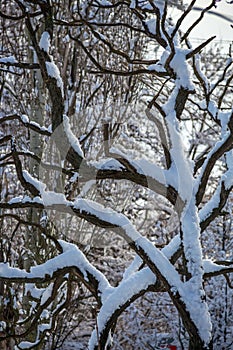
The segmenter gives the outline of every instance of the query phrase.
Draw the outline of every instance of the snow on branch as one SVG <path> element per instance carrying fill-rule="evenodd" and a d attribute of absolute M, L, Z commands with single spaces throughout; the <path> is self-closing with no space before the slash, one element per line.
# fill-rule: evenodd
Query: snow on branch
<path fill-rule="evenodd" d="M 156 282 L 157 280 L 155 275 L 148 267 L 141 270 L 137 271 L 142 264 L 142 260 L 137 254 L 129 268 L 125 272 L 122 280 L 120 283 L 109 296 L 101 308 L 97 317 L 98 335 L 97 334 L 97 329 L 94 330 L 89 342 L 89 350 L 94 349 L 98 346 L 98 342 L 104 343 L 109 337 L 109 333 L 116 317 L 118 313 L 123 311 L 131 302 L 151 288 L 152 290 L 156 290 Z M 180 242 L 179 236 L 175 236 L 169 244 L 161 250 L 169 260 L 173 255 L 178 249 Z"/>
<path fill-rule="evenodd" d="M 11 64 L 18 63 L 18 62 L 14 56 L 6 56 L 8 57 L 4 57 L 0 58 L 0 63 L 2 63 L 7 64 L 7 63 Z"/>
<path fill-rule="evenodd" d="M 110 150 L 110 155 L 116 159 L 120 163 L 125 166 L 125 168 L 131 172 L 131 173 L 139 175 L 139 180 L 141 176 L 145 177 L 146 181 L 146 187 L 147 187 L 156 193 L 160 194 L 169 199 L 169 193 L 171 188 L 177 190 L 178 187 L 176 178 L 177 178 L 174 167 L 168 169 L 164 169 L 156 164 L 151 162 L 146 159 L 131 159 L 124 153 L 119 150 L 112 147 Z M 137 177 L 135 176 L 134 180 L 137 182 Z M 138 181 L 140 184 L 142 182 Z"/>
<path fill-rule="evenodd" d="M 184 301 L 191 318 L 197 328 L 197 332 L 202 339 L 204 343 L 208 344 L 211 336 L 211 326 L 210 317 L 207 304 L 203 299 L 204 293 L 202 282 L 204 273 L 203 267 L 202 254 L 200 243 L 200 227 L 198 213 L 195 200 L 195 182 L 193 174 L 193 165 L 187 157 L 179 124 L 180 116 L 185 106 L 189 94 L 194 92 L 194 88 L 190 78 L 190 73 L 188 65 L 186 63 L 186 53 L 181 50 L 177 47 L 174 47 L 173 56 L 170 63 L 175 73 L 176 84 L 171 95 L 166 103 L 163 107 L 170 145 L 171 164 L 169 168 L 173 169 L 173 181 L 176 181 L 175 187 L 183 201 L 184 205 L 180 207 L 181 241 L 187 271 L 189 278 L 179 293 Z M 202 322 L 200 322 L 199 310 L 202 310 Z M 188 301 L 190 295 L 194 296 L 192 302 Z M 185 70 L 181 68 L 185 62 Z"/>
<path fill-rule="evenodd" d="M 144 268 L 131 276 L 117 287 L 113 291 L 102 306 L 99 312 L 97 319 L 98 329 L 98 334 L 96 328 L 92 333 L 92 335 L 89 341 L 89 350 L 93 350 L 97 348 L 100 341 L 102 345 L 108 339 L 110 330 L 113 325 L 114 319 L 116 319 L 119 312 L 121 313 L 126 307 L 130 303 L 150 287 L 154 286 L 156 282 L 156 278 L 149 268 Z"/>
<path fill-rule="evenodd" d="M 196 186 L 196 196 L 197 206 L 201 201 L 205 192 L 205 191 L 209 177 L 210 174 L 217 160 L 221 158 L 224 154 L 225 153 L 232 149 L 233 145 L 233 132 L 231 124 L 232 124 L 233 120 L 233 114 L 231 114 L 228 124 L 228 129 L 224 127 L 225 131 L 221 136 L 221 139 L 218 141 L 216 143 L 212 149 L 208 154 L 201 168 L 201 171 L 196 181 L 195 188 Z"/>
<path fill-rule="evenodd" d="M 9 114 L 11 115 L 6 115 L 2 117 L 0 117 L 0 124 L 7 121 L 12 120 L 18 120 L 24 125 L 30 129 L 37 132 L 42 135 L 51 136 L 51 129 L 44 126 L 39 125 L 38 123 L 34 121 L 30 121 L 28 116 L 25 114 L 20 115 L 18 114 Z"/>
<path fill-rule="evenodd" d="M 164 254 L 164 253 L 154 246 L 153 243 L 141 235 L 130 222 L 128 218 L 122 214 L 116 212 L 111 209 L 104 208 L 103 206 L 92 201 L 82 199 L 78 199 L 74 202 L 68 202 L 64 203 L 62 199 L 59 203 L 59 198 L 56 197 L 55 203 L 50 202 L 48 208 L 55 208 L 61 211 L 67 212 L 67 207 L 71 209 L 74 214 L 98 226 L 108 228 L 114 231 L 124 238 L 135 251 L 139 255 L 152 271 L 157 276 L 161 279 L 167 288 L 172 299 L 172 300 L 176 300 L 176 305 L 183 309 L 185 304 L 186 312 L 190 312 L 191 320 L 198 331 L 205 341 L 209 337 L 208 326 L 207 327 L 208 321 L 204 317 L 202 322 L 200 322 L 199 311 L 200 307 L 204 310 L 205 306 L 204 301 L 196 300 L 190 300 L 190 288 L 192 288 L 192 281 L 186 284 L 182 283 L 179 275 L 174 266 L 170 262 Z M 206 326 L 203 329 L 203 322 Z"/>
<path fill-rule="evenodd" d="M 233 152 L 229 151 L 226 155 L 227 165 L 228 165 L 228 169 L 222 176 L 219 182 L 218 186 L 213 195 L 211 198 L 199 212 L 200 221 L 202 222 L 208 218 L 214 210 L 218 210 L 220 206 L 221 200 L 224 194 L 224 191 L 228 191 L 228 192 L 232 189 L 233 185 Z"/>
<path fill-rule="evenodd" d="M 215 276 L 226 273 L 232 273 L 233 271 L 233 261 L 219 262 L 217 263 L 211 260 L 207 259 L 203 260 L 204 266 L 205 275 L 209 277 L 211 276 Z"/>
<path fill-rule="evenodd" d="M 63 123 L 64 129 L 69 141 L 71 146 L 77 153 L 80 157 L 84 158 L 84 155 L 82 150 L 78 139 L 73 133 L 70 126 L 69 119 L 66 115 L 63 115 Z"/>
<path fill-rule="evenodd" d="M 61 273 L 65 274 L 75 268 L 78 275 L 86 285 L 88 287 L 93 291 L 95 291 L 95 295 L 100 297 L 104 300 L 111 291 L 112 288 L 104 275 L 93 266 L 88 261 L 84 254 L 80 251 L 76 245 L 61 240 L 57 241 L 59 242 L 64 252 L 42 264 L 31 267 L 30 272 L 25 271 L 18 268 L 10 267 L 8 263 L 0 263 L 0 279 L 20 282 L 20 281 L 29 283 L 36 282 L 45 282 L 53 279 Z"/>
<path fill-rule="evenodd" d="M 49 53 L 50 44 L 51 39 L 50 34 L 46 31 L 44 31 L 41 36 L 39 44 L 40 49 L 43 50 L 47 53 Z"/>
<path fill-rule="evenodd" d="M 51 62 L 47 61 L 46 60 L 46 65 L 47 73 L 50 77 L 55 79 L 57 83 L 57 85 L 60 89 L 62 93 L 63 98 L 64 96 L 64 88 L 62 79 L 60 75 L 60 72 L 56 64 L 52 61 Z"/>

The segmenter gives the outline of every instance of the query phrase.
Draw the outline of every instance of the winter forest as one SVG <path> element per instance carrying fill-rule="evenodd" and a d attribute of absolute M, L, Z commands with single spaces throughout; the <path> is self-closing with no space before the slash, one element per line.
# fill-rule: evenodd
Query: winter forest
<path fill-rule="evenodd" d="M 233 349 L 233 224 L 232 220 L 233 200 L 233 75 L 232 46 L 225 53 L 212 36 L 198 43 L 192 43 L 192 34 L 209 12 L 218 8 L 219 1 L 213 0 L 197 12 L 197 0 L 167 0 L 1 0 L 0 15 L 0 235 L 0 350 L 36 349 L 41 350 L 151 350 L 155 349 L 208 350 Z"/>

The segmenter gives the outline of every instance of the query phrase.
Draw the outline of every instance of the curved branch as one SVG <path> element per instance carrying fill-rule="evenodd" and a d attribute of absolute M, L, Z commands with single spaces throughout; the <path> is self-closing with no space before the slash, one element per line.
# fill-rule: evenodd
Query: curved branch
<path fill-rule="evenodd" d="M 198 206 L 201 202 L 205 192 L 208 180 L 209 180 L 209 176 L 217 160 L 221 158 L 224 154 L 225 153 L 233 148 L 233 113 L 231 114 L 230 120 L 228 124 L 230 131 L 229 135 L 223 140 L 220 143 L 220 145 L 216 144 L 215 146 L 210 152 L 202 167 L 202 171 L 200 176 L 198 190 L 196 196 L 196 202 Z"/>
<path fill-rule="evenodd" d="M 25 69 L 38 69 L 40 68 L 39 64 L 35 63 L 16 62 L 11 62 L 3 61 L 1 58 L 0 60 L 0 64 L 8 67 L 13 67 Z"/>
<path fill-rule="evenodd" d="M 17 114 L 13 114 L 11 115 L 7 115 L 3 117 L 0 117 L 0 124 L 6 121 L 12 120 L 16 120 L 20 121 L 23 125 L 34 131 L 38 132 L 39 134 L 47 136 L 51 136 L 52 133 L 46 128 L 34 122 L 31 122 L 22 116 L 21 116 Z"/>

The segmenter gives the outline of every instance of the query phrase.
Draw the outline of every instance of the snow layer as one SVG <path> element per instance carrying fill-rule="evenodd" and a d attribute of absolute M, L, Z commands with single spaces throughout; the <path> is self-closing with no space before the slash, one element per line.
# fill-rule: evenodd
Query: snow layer
<path fill-rule="evenodd" d="M 78 139 L 73 133 L 70 126 L 69 119 L 66 115 L 63 115 L 63 124 L 65 132 L 71 145 L 80 157 L 84 158 L 84 155 L 82 150 Z"/>
<path fill-rule="evenodd" d="M 103 170 L 111 169 L 112 170 L 120 170 L 124 169 L 124 166 L 116 159 L 111 158 L 109 159 L 103 159 L 97 162 L 91 162 L 91 163 L 96 169 Z"/>
<path fill-rule="evenodd" d="M 230 151 L 226 153 L 226 161 L 228 169 L 225 175 L 224 184 L 225 182 L 225 188 L 229 190 L 233 185 L 233 152 L 231 149 Z"/>
<path fill-rule="evenodd" d="M 50 44 L 50 39 L 51 41 L 50 34 L 46 31 L 42 33 L 41 38 L 39 43 L 40 49 L 41 49 L 48 53 L 49 52 Z"/>
<path fill-rule="evenodd" d="M 64 88 L 62 78 L 61 78 L 59 70 L 57 66 L 54 62 L 48 62 L 47 60 L 46 65 L 46 67 L 48 75 L 53 78 L 55 78 L 57 82 L 57 86 L 61 89 L 62 95 L 63 97 L 64 95 Z"/>
<path fill-rule="evenodd" d="M 147 267 L 139 271 L 136 271 L 140 266 L 142 262 L 141 258 L 137 255 L 134 260 L 130 266 L 126 271 L 123 279 L 119 285 L 113 291 L 107 299 L 101 308 L 97 319 L 98 327 L 98 331 L 100 335 L 103 330 L 106 324 L 115 311 L 125 304 L 128 300 L 142 291 L 147 289 L 149 285 L 156 284 L 156 277 L 154 273 Z M 162 253 L 167 254 L 166 258 L 171 258 L 174 252 L 178 249 L 180 242 L 179 236 L 175 236 L 172 240 L 167 246 L 162 249 Z M 96 330 L 94 330 L 90 339 L 89 344 L 89 350 L 91 350 L 98 344 L 98 340 Z"/>
<path fill-rule="evenodd" d="M 211 213 L 214 209 L 218 207 L 220 201 L 221 185 L 221 183 L 217 188 L 215 192 L 212 197 L 199 212 L 199 214 L 200 222 L 204 221 Z"/>
<path fill-rule="evenodd" d="M 181 217 L 182 236 L 181 237 L 188 270 L 191 274 L 191 279 L 183 285 L 179 285 L 179 281 L 173 280 L 174 276 L 170 276 L 171 270 L 167 272 L 162 270 L 163 274 L 166 278 L 175 294 L 177 291 L 184 302 L 192 320 L 196 326 L 201 337 L 204 342 L 208 343 L 211 337 L 211 323 L 207 305 L 204 299 L 204 292 L 202 284 L 204 271 L 203 268 L 202 253 L 200 243 L 200 226 L 198 214 L 195 202 L 195 181 L 193 175 L 193 166 L 187 157 L 175 111 L 176 105 L 176 100 L 181 87 L 190 90 L 194 90 L 190 77 L 189 68 L 186 63 L 185 52 L 176 48 L 176 53 L 172 62 L 172 67 L 176 73 L 176 85 L 172 94 L 163 108 L 166 115 L 165 119 L 171 146 L 170 153 L 172 162 L 171 167 L 176 188 L 185 205 Z M 202 316 L 200 319 L 200 313 Z"/>
<path fill-rule="evenodd" d="M 23 114 L 22 113 L 21 118 L 22 122 L 25 123 L 29 123 L 29 117 L 27 115 Z"/>
<path fill-rule="evenodd" d="M 63 253 L 53 258 L 42 264 L 35 266 L 31 267 L 30 272 L 16 268 L 10 267 L 8 263 L 0 263 L 0 277 L 13 278 L 31 279 L 38 278 L 44 278 L 46 275 L 53 276 L 54 272 L 66 267 L 77 267 L 81 272 L 86 279 L 89 272 L 98 282 L 99 292 L 103 294 L 103 298 L 109 295 L 112 288 L 103 274 L 90 264 L 84 254 L 80 251 L 76 245 L 60 240 L 59 242 L 63 249 Z M 45 293 L 44 299 L 48 297 L 49 290 Z"/>
<path fill-rule="evenodd" d="M 141 291 L 147 289 L 148 285 L 148 280 L 152 284 L 156 282 L 156 277 L 148 268 L 144 268 L 146 269 L 141 270 L 136 274 L 131 275 L 128 279 L 123 282 L 116 288 L 115 288 L 101 308 L 97 319 L 98 325 L 98 331 L 100 335 L 105 327 L 106 323 L 114 313 L 117 310 L 135 295 L 136 295 Z M 96 330 L 94 330 L 90 339 L 89 344 L 89 350 L 93 350 L 98 343 L 98 339 Z"/>
<path fill-rule="evenodd" d="M 216 264 L 212 261 L 208 259 L 206 259 L 203 264 L 205 273 L 212 273 L 227 269 L 227 266 L 223 265 L 220 265 Z M 229 267 L 232 268 L 232 266 Z"/>
<path fill-rule="evenodd" d="M 191 91 L 195 89 L 191 79 L 191 69 L 190 71 L 186 58 L 187 52 L 188 51 L 180 48 L 176 48 L 176 51 L 174 56 L 170 64 L 176 74 L 177 78 L 177 87 L 181 86 L 186 89 Z"/>
<path fill-rule="evenodd" d="M 233 186 L 233 154 L 232 150 L 226 153 L 226 161 L 228 169 L 222 176 L 219 182 L 219 184 L 212 197 L 211 198 L 199 212 L 200 221 L 202 222 L 203 221 L 212 213 L 214 209 L 218 208 L 221 198 L 221 191 L 223 184 L 226 190 L 230 190 Z"/>
<path fill-rule="evenodd" d="M 14 56 L 9 56 L 1 58 L 0 59 L 0 63 L 17 63 L 17 61 Z"/>
<path fill-rule="evenodd" d="M 40 192 L 42 191 L 43 192 L 45 191 L 46 185 L 30 175 L 30 174 L 27 170 L 23 170 L 23 176 L 26 181 L 31 184 Z"/>
<path fill-rule="evenodd" d="M 154 35 L 156 34 L 156 21 L 155 19 L 151 19 L 149 20 L 145 23 L 150 33 Z"/>

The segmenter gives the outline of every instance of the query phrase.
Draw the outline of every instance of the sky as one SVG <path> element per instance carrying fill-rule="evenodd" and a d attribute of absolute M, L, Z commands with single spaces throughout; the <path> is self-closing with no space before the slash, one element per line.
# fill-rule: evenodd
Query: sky
<path fill-rule="evenodd" d="M 192 32 L 192 37 L 198 39 L 206 39 L 215 35 L 216 35 L 216 41 L 222 40 L 224 47 L 227 46 L 229 47 L 229 43 L 233 41 L 233 29 L 229 24 L 233 24 L 233 4 L 227 4 L 226 0 L 223 0 L 217 3 L 217 8 L 213 10 L 215 13 L 224 15 L 230 18 L 231 22 L 217 16 L 213 14 L 207 14 L 202 21 Z M 192 23 L 194 19 L 200 15 L 200 11 L 192 11 L 188 18 L 184 23 L 183 29 L 188 26 Z M 198 0 L 195 6 L 203 8 L 209 5 L 211 0 Z M 173 16 L 174 20 L 179 18 L 179 14 L 174 10 Z"/>
<path fill-rule="evenodd" d="M 232 22 L 227 21 L 227 20 L 214 15 L 215 14 L 208 14 L 204 19 L 202 25 L 201 24 L 192 35 L 196 36 L 205 38 L 213 35 L 217 35 L 218 40 L 229 40 L 233 41 L 233 28 L 229 25 L 233 23 L 233 4 L 229 4 L 225 1 L 227 0 L 223 0 L 218 3 L 217 8 L 213 11 L 219 14 L 222 14 L 230 18 L 231 18 Z M 202 7 L 206 4 L 208 5 L 211 1 L 202 0 L 198 0 L 196 6 Z"/>

